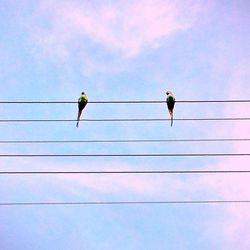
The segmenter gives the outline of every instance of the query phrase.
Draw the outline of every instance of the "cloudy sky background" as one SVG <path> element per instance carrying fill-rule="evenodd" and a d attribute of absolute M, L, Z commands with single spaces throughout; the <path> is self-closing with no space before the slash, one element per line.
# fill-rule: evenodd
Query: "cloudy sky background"
<path fill-rule="evenodd" d="M 1 1 L 0 8 L 0 101 L 76 101 L 81 91 L 86 91 L 90 101 L 131 100 L 165 100 L 165 90 L 171 90 L 178 100 L 206 100 L 249 99 L 250 57 L 250 4 L 247 0 L 231 1 L 171 1 L 163 0 L 121 1 L 33 1 L 29 0 L 19 1 Z M 178 205 L 70 206 L 0 207 L 0 245 L 3 250 L 26 249 L 207 249 L 249 249 L 250 220 L 248 204 Z M 249 200 L 249 174 L 215 175 L 121 175 L 0 175 L 0 202 L 60 202 L 83 201 L 150 201 L 173 200 Z M 29 123 L 0 123 L 1 140 L 93 140 L 124 139 L 181 139 L 216 138 L 250 138 L 249 121 L 175 121 L 172 128 L 169 122 L 128 123 L 96 122 L 82 121 L 78 130 L 73 122 Z M 106 170 L 204 170 L 249 169 L 249 157 L 213 158 L 55 158 L 6 158 L 0 157 L 1 171 Z M 249 142 L 221 142 L 179 143 L 120 144 L 1 144 L 0 154 L 99 154 L 194 153 L 249 153 Z M 83 118 L 90 119 L 123 118 L 169 118 L 165 104 L 98 104 L 88 103 Z M 77 114 L 77 104 L 0 104 L 1 119 L 75 119 Z M 196 104 L 176 103 L 175 118 L 249 117 L 249 104 L 216 103 Z"/>

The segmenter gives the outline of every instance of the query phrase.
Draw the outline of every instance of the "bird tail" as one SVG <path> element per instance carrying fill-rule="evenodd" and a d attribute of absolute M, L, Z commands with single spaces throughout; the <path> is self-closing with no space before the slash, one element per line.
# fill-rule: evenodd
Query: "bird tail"
<path fill-rule="evenodd" d="M 173 113 L 171 116 L 171 128 L 173 124 Z"/>

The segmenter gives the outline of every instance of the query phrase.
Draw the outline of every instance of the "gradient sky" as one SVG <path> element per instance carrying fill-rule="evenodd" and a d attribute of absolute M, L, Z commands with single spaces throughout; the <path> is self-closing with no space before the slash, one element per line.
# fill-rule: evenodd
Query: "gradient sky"
<path fill-rule="evenodd" d="M 138 1 L 88 0 L 43 0 L 2 0 L 0 6 L 0 101 L 76 101 L 83 90 L 87 93 L 90 101 L 129 100 L 165 100 L 165 90 L 171 90 L 178 100 L 205 100 L 250 99 L 250 4 L 248 0 L 207 1 L 177 0 L 142 0 Z M 71 206 L 0 206 L 0 250 L 6 250 L 103 249 L 135 250 L 238 249 L 250 249 L 250 225 L 249 204 L 186 205 L 170 205 Z M 0 175 L 0 202 L 54 202 L 89 201 L 150 201 L 173 200 L 250 200 L 249 174 L 217 175 L 118 175 Z M 178 139 L 213 138 L 250 138 L 249 121 L 175 121 L 172 128 L 169 122 L 128 123 L 94 122 L 82 121 L 78 130 L 73 122 L 29 123 L 0 123 L 0 140 L 95 140 L 118 139 Z M 108 158 L 0 158 L 1 171 L 106 170 L 202 170 L 249 169 L 249 157 L 213 158 Z M 249 153 L 250 142 L 199 142 L 117 144 L 0 144 L 0 154 L 82 154 L 191 153 Z M 125 118 L 168 118 L 166 104 L 95 104 L 89 103 L 84 110 L 84 119 Z M 77 114 L 77 104 L 0 104 L 0 119 L 75 119 Z M 249 104 L 245 103 L 214 103 L 194 104 L 176 103 L 175 118 L 249 117 Z"/>

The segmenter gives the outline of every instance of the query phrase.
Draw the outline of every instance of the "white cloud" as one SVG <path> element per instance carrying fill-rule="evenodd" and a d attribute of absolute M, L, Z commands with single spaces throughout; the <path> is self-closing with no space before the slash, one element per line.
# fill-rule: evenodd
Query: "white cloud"
<path fill-rule="evenodd" d="M 237 204 L 233 205 L 227 205 L 223 211 L 225 219 L 220 224 L 216 225 L 221 228 L 222 236 L 227 244 L 226 249 L 250 249 L 250 243 L 249 237 L 250 233 L 250 226 L 249 204 Z M 250 174 L 224 174 L 220 175 L 207 176 L 203 178 L 203 184 L 208 186 L 211 191 L 213 190 L 225 200 L 249 200 L 250 196 L 250 190 L 249 188 Z M 245 60 L 241 60 L 236 65 L 230 77 L 229 99 L 248 99 L 250 92 L 248 84 L 250 64 Z M 210 167 L 217 170 L 249 170 L 249 156 L 245 157 L 234 158 L 222 160 L 217 164 Z M 228 137 L 235 138 L 250 138 L 249 121 L 241 121 L 232 124 L 231 126 L 227 126 Z M 247 103 L 234 104 L 232 103 L 226 111 L 227 117 L 249 117 L 249 104 Z M 250 145 L 250 141 L 238 142 L 231 143 L 233 153 L 249 153 Z"/>
<path fill-rule="evenodd" d="M 121 55 L 127 57 L 135 57 L 144 49 L 156 48 L 160 47 L 162 43 L 162 39 L 169 37 L 179 31 L 185 30 L 191 27 L 194 21 L 197 10 L 197 6 L 190 1 L 184 3 L 181 1 L 146 0 L 142 1 L 127 1 L 129 2 L 120 1 L 114 4 L 110 4 L 97 6 L 93 4 L 83 4 L 64 1 L 58 1 L 53 3 L 42 2 L 34 14 L 30 28 L 35 44 L 52 54 L 64 58 L 68 56 L 75 45 L 80 50 L 89 45 L 95 46 L 99 44 L 110 51 L 116 52 Z"/>

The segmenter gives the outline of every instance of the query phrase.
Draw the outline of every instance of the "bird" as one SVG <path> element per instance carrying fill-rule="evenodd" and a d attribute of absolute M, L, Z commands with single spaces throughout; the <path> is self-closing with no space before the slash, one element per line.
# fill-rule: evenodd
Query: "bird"
<path fill-rule="evenodd" d="M 172 92 L 168 91 L 166 93 L 167 96 L 166 101 L 168 109 L 171 119 L 171 127 L 173 124 L 173 111 L 175 103 L 175 98 Z"/>
<path fill-rule="evenodd" d="M 82 113 L 83 110 L 88 102 L 88 98 L 85 92 L 82 92 L 81 95 L 78 100 L 78 111 L 77 122 L 76 127 L 78 127 L 80 119 L 80 117 Z"/>

